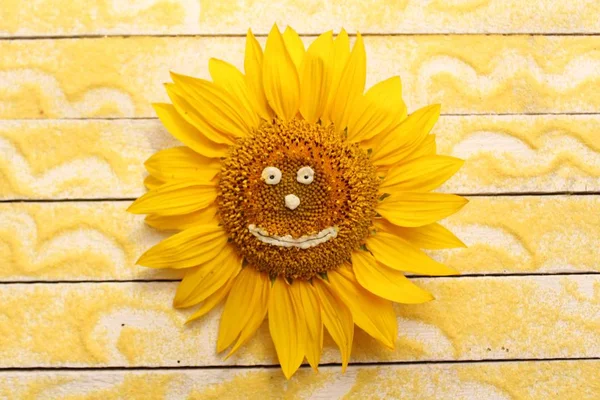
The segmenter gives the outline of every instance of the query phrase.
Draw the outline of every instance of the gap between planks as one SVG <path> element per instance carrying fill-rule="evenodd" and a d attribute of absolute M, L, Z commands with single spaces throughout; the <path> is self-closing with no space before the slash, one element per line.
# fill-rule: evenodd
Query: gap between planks
<path fill-rule="evenodd" d="M 51 35 L 21 36 L 0 36 L 0 41 L 23 40 L 23 41 L 44 40 L 62 40 L 85 39 L 124 38 L 176 38 L 180 37 L 187 38 L 219 38 L 223 37 L 240 38 L 246 38 L 246 33 L 221 33 L 217 34 L 201 33 L 188 33 L 184 34 L 94 34 L 72 35 Z M 384 37 L 391 36 L 395 37 L 412 36 L 504 36 L 529 36 L 558 37 L 573 37 L 582 36 L 593 37 L 600 36 L 600 32 L 569 32 L 563 33 L 541 32 L 516 32 L 510 33 L 478 32 L 456 32 L 434 33 L 393 32 L 391 33 L 371 32 L 361 32 L 362 37 Z M 299 32 L 300 37 L 317 37 L 321 33 L 303 33 Z M 267 37 L 268 33 L 254 33 L 254 37 Z M 356 33 L 347 33 L 351 37 L 356 37 Z"/>
<path fill-rule="evenodd" d="M 7 122 L 52 122 L 75 121 L 86 121 L 90 122 L 99 121 L 125 121 L 150 120 L 148 121 L 158 120 L 158 117 L 63 117 L 61 118 L 20 118 L 0 119 L 0 123 Z M 551 112 L 524 112 L 522 113 L 440 113 L 440 117 L 469 117 L 492 116 L 576 116 L 600 116 L 600 112 L 559 112 L 555 113 Z"/>
<path fill-rule="evenodd" d="M 434 276 L 430 276 L 411 274 L 405 274 L 406 277 L 423 280 L 444 279 L 488 278 L 492 277 L 503 278 L 543 277 L 554 276 L 595 276 L 600 275 L 600 271 L 565 271 L 561 272 L 530 272 L 520 273 L 516 272 L 498 273 L 470 273 L 458 275 Z M 100 280 L 18 280 L 0 281 L 0 285 L 41 285 L 72 284 L 105 284 L 150 283 L 167 283 L 180 282 L 182 278 L 162 278 L 160 279 L 130 279 L 120 280 L 116 279 Z"/>
<path fill-rule="evenodd" d="M 253 365 L 218 365 L 196 366 L 141 366 L 131 367 L 123 366 L 101 367 L 10 367 L 0 368 L 0 373 L 7 372 L 31 372 L 54 371 L 116 371 L 171 370 L 222 370 L 229 369 L 233 370 L 256 369 L 277 369 L 281 367 L 276 364 L 257 364 Z M 449 364 L 458 365 L 500 363 L 546 362 L 583 361 L 600 361 L 600 357 L 576 357 L 572 358 L 564 357 L 558 358 L 525 358 L 503 359 L 455 360 L 448 360 L 400 361 L 362 362 L 349 362 L 348 367 L 369 367 L 384 366 L 407 365 L 445 365 Z M 341 363 L 326 363 L 318 365 L 321 367 L 341 367 Z M 312 368 L 308 365 L 304 364 L 299 368 Z"/>
<path fill-rule="evenodd" d="M 479 193 L 452 193 L 459 196 L 468 197 L 541 197 L 564 196 L 600 196 L 600 191 L 556 191 L 554 192 L 501 192 Z M 127 197 L 123 198 L 71 198 L 49 199 L 22 199 L 18 198 L 14 199 L 0 199 L 0 203 L 36 203 L 85 202 L 122 202 L 133 201 L 137 199 L 137 197 Z"/>

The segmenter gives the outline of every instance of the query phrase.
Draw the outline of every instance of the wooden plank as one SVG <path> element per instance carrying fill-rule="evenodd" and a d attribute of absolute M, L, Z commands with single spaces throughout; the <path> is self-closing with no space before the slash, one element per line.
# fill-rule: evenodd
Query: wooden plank
<path fill-rule="evenodd" d="M 440 189 L 446 192 L 473 193 L 585 191 L 600 191 L 600 115 L 549 115 L 541 116 L 466 116 L 442 117 L 434 130 L 438 147 L 438 153 L 451 155 L 467 160 L 458 173 Z"/>
<path fill-rule="evenodd" d="M 0 312 L 2 339 L 0 343 L 0 367 L 63 367 L 264 365 L 277 363 L 267 324 L 263 324 L 246 348 L 227 360 L 215 352 L 220 308 L 187 327 L 183 324 L 193 310 L 174 310 L 170 304 L 177 284 L 173 282 L 149 283 L 27 284 L 0 285 Z M 417 283 L 436 295 L 436 301 L 420 305 L 396 306 L 399 330 L 395 351 L 387 350 L 357 329 L 352 356 L 353 362 L 468 360 L 600 357 L 600 339 L 597 333 L 600 326 L 600 276 L 594 275 L 570 276 L 500 277 L 415 279 Z M 329 339 L 325 342 L 322 363 L 340 362 L 338 351 Z"/>
<path fill-rule="evenodd" d="M 22 120 L 18 121 L 0 121 L 0 174 L 6 183 L 0 186 L 0 199 L 8 200 L 19 199 L 106 198 L 136 197 L 145 192 L 143 162 L 159 149 L 180 145 L 164 129 L 157 120 L 68 120 L 54 121 Z M 437 134 L 438 152 L 462 158 L 467 161 L 460 172 L 443 186 L 440 191 L 454 193 L 548 192 L 565 191 L 600 191 L 600 115 L 487 116 L 442 116 L 433 132 Z"/>
<path fill-rule="evenodd" d="M 373 36 L 365 39 L 369 60 L 369 85 L 393 75 L 400 75 L 404 83 L 404 96 L 411 111 L 431 103 L 443 103 L 443 113 L 457 114 L 506 113 L 591 113 L 600 110 L 600 95 L 597 90 L 600 79 L 600 36 Z M 0 53 L 4 56 L 0 61 L 0 118 L 39 118 L 148 117 L 154 115 L 149 103 L 168 100 L 161 83 L 169 81 L 169 70 L 197 76 L 208 77 L 207 64 L 210 57 L 224 58 L 237 66 L 242 65 L 245 38 L 239 37 L 132 37 L 65 40 L 13 40 L 0 42 Z"/>
<path fill-rule="evenodd" d="M 167 236 L 145 225 L 142 217 L 132 215 L 125 211 L 130 202 L 59 202 L 55 203 L 0 203 L 0 257 L 2 264 L 0 275 L 4 281 L 21 280 L 70 280 L 151 279 L 183 276 L 179 273 L 165 272 L 135 266 L 135 261 L 148 248 Z"/>
<path fill-rule="evenodd" d="M 31 121 L 0 121 L 0 177 L 6 184 L 0 185 L 0 199 L 40 199 L 127 198 L 137 197 L 146 191 L 143 184 L 146 174 L 143 164 L 151 155 L 159 150 L 180 145 L 162 126 L 158 120 L 89 120 Z"/>
<path fill-rule="evenodd" d="M 74 5 L 67 0 L 45 0 L 34 3 L 24 3 L 17 0 L 4 0 L 3 5 L 4 16 L 0 21 L 0 36 L 38 36 L 112 34 L 244 34 L 250 25 L 258 33 L 267 33 L 275 20 L 280 24 L 291 21 L 300 33 L 318 33 L 325 27 L 338 29 L 343 26 L 369 33 L 511 33 L 519 32 L 578 33 L 600 32 L 600 6 L 593 0 L 558 2 L 551 0 L 520 1 L 514 0 L 454 1 L 453 2 L 408 0 L 396 1 L 377 0 L 366 2 L 351 0 L 342 3 L 336 2 L 282 0 L 275 4 L 265 0 L 216 2 L 208 0 L 153 0 L 141 2 L 112 2 L 108 0 L 96 0 Z"/>
<path fill-rule="evenodd" d="M 422 365 L 350 366 L 344 375 L 340 371 L 340 367 L 321 367 L 318 374 L 304 367 L 288 382 L 278 369 L 162 370 L 144 371 L 69 371 L 19 372 L 0 373 L 0 397 L 29 399 L 34 398 L 46 399 L 75 397 L 79 399 L 115 398 L 148 399 L 148 394 L 153 392 L 154 399 L 259 398 L 270 399 L 275 397 L 290 399 L 322 399 L 345 398 L 375 399 L 388 398 L 433 399 L 440 397 L 458 399 L 541 399 L 546 398 L 591 400 L 600 397 L 600 387 L 597 380 L 600 361 L 517 362 L 464 363 L 445 365 L 436 364 Z"/>
<path fill-rule="evenodd" d="M 147 249 L 168 235 L 145 226 L 142 217 L 125 213 L 128 202 L 59 202 L 55 203 L 2 203 L 0 209 L 0 279 L 5 281 L 26 280 L 115 280 L 173 278 L 182 276 L 175 272 L 157 271 L 133 265 L 137 258 Z M 550 196 L 546 197 L 471 197 L 469 205 L 443 222 L 467 244 L 468 248 L 429 252 L 433 257 L 452 266 L 464 274 L 483 273 L 580 272 L 600 271 L 600 250 L 597 245 L 600 241 L 600 196 Z"/>

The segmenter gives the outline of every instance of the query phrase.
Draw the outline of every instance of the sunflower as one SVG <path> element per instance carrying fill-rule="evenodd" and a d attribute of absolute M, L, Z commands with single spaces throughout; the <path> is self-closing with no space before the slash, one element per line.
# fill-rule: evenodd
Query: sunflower
<path fill-rule="evenodd" d="M 322 350 L 324 326 L 340 350 L 343 370 L 349 362 L 355 324 L 391 350 L 398 332 L 392 302 L 414 304 L 433 300 L 432 295 L 409 281 L 404 274 L 449 275 L 456 271 L 429 258 L 422 250 L 465 246 L 454 235 L 436 222 L 458 211 L 467 201 L 459 196 L 431 192 L 459 170 L 463 160 L 436 154 L 435 136 L 429 134 L 439 115 L 440 107 L 434 104 L 407 115 L 399 76 L 382 81 L 365 92 L 366 58 L 363 39 L 359 34 L 351 51 L 347 32 L 322 34 L 306 48 L 296 32 L 288 27 L 282 35 L 275 25 L 267 37 L 264 51 L 250 30 L 247 35 L 243 73 L 227 62 L 211 58 L 209 68 L 212 81 L 171 73 L 173 82 L 165 85 L 172 104 L 154 104 L 155 111 L 167 130 L 185 146 L 158 151 L 145 164 L 149 173 L 145 183 L 149 190 L 129 207 L 131 213 L 146 214 L 146 222 L 157 229 L 180 231 L 143 253 L 137 264 L 147 267 L 185 269 L 185 275 L 174 297 L 174 307 L 200 306 L 188 320 L 196 320 L 224 301 L 217 342 L 218 353 L 230 348 L 228 357 L 249 340 L 265 318 L 285 377 L 290 378 L 305 360 L 317 370 Z"/>

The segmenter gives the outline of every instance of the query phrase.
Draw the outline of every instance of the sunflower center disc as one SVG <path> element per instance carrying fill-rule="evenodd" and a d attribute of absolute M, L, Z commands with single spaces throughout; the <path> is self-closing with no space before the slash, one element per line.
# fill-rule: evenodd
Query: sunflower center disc
<path fill-rule="evenodd" d="M 285 122 L 277 120 L 273 123 L 265 123 L 251 135 L 238 141 L 231 149 L 227 158 L 223 163 L 219 185 L 218 207 L 220 220 L 232 241 L 249 264 L 273 277 L 281 275 L 289 279 L 310 279 L 316 275 L 338 267 L 350 259 L 352 251 L 358 248 L 369 233 L 369 228 L 375 213 L 379 180 L 367 154 L 355 144 L 348 143 L 330 127 L 325 127 L 300 120 Z"/>

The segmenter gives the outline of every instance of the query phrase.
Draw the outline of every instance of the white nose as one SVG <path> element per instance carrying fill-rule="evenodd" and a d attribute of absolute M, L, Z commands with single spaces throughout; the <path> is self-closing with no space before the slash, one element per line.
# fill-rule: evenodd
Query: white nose
<path fill-rule="evenodd" d="M 300 204 L 300 199 L 294 194 L 289 194 L 285 196 L 285 206 L 291 210 L 295 210 Z"/>

